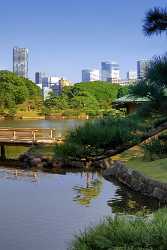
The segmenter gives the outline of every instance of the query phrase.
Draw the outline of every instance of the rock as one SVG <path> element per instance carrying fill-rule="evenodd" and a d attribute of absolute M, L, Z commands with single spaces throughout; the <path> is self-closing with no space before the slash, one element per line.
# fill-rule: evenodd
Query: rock
<path fill-rule="evenodd" d="M 167 196 L 166 191 L 158 187 L 155 187 L 153 192 L 152 195 L 153 197 L 159 200 L 161 200 L 165 202 L 167 202 Z"/>
<path fill-rule="evenodd" d="M 37 165 L 42 162 L 41 158 L 37 157 L 36 157 L 32 159 L 32 163 L 33 165 Z"/>
<path fill-rule="evenodd" d="M 121 162 L 115 162 L 113 166 L 113 167 L 106 169 L 103 174 L 104 178 L 109 179 L 112 177 L 114 177 L 123 184 L 127 186 L 133 190 L 139 192 L 144 195 L 158 199 L 158 200 L 163 202 L 167 202 L 167 184 L 159 182 L 150 178 L 145 176 L 139 172 L 134 170 L 129 169 Z"/>
<path fill-rule="evenodd" d="M 52 169 L 53 167 L 53 162 L 48 160 L 44 160 L 46 161 L 43 161 L 43 167 L 48 169 Z"/>

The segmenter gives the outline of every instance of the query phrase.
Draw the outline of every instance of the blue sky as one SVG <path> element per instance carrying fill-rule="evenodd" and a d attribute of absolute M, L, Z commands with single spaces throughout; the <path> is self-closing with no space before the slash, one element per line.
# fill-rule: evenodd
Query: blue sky
<path fill-rule="evenodd" d="M 165 35 L 158 37 L 154 36 L 150 38 L 145 37 L 142 32 L 142 21 L 148 9 L 155 6 L 165 6 L 165 0 L 82 0 L 30 0 L 24 1 L 18 0 L 12 1 L 6 0 L 1 3 L 0 28 L 1 32 L 0 45 L 0 68 L 12 70 L 12 48 L 16 46 L 29 48 L 30 52 L 29 67 L 29 76 L 34 79 L 34 71 L 40 71 L 45 72 L 51 75 L 62 75 L 75 82 L 81 80 L 81 69 L 88 68 L 99 68 L 101 60 L 107 60 L 116 61 L 120 64 L 121 70 L 121 74 L 123 77 L 128 70 L 136 70 L 136 60 L 142 58 L 149 58 L 155 55 L 161 55 L 166 51 L 167 45 L 167 41 Z"/>

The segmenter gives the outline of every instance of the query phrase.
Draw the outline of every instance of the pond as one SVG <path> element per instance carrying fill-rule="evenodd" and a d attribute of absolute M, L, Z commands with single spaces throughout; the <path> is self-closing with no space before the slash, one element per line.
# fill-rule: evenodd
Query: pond
<path fill-rule="evenodd" d="M 4 127 L 19 128 L 56 128 L 56 131 L 63 134 L 68 131 L 76 127 L 81 126 L 85 123 L 85 120 L 65 119 L 67 120 L 0 120 L 0 127 Z"/>
<path fill-rule="evenodd" d="M 105 216 L 112 215 L 117 212 L 126 212 L 131 214 L 142 209 L 150 211 L 157 208 L 158 203 L 139 197 L 120 186 L 116 183 L 106 181 L 99 172 L 80 172 L 64 171 L 57 173 L 36 172 L 0 167 L 0 174 L 0 249 L 13 250 L 66 250 L 75 234 L 89 226 L 96 224 Z"/>
<path fill-rule="evenodd" d="M 0 166 L 0 249 L 11 250 L 63 250 L 67 249 L 75 234 L 88 227 L 97 223 L 106 216 L 113 215 L 118 212 L 132 214 L 142 211 L 149 213 L 160 206 L 157 202 L 137 195 L 131 192 L 113 180 L 112 182 L 106 181 L 99 172 L 77 172 L 73 170 L 54 172 L 35 172 L 28 170 L 19 170 L 13 166 L 11 168 Z M 20 128 L 31 127 L 56 128 L 59 132 L 64 133 L 77 126 L 84 124 L 84 121 L 74 120 L 44 121 L 42 120 L 38 121 L 0 121 L 0 127 L 15 127 Z"/>

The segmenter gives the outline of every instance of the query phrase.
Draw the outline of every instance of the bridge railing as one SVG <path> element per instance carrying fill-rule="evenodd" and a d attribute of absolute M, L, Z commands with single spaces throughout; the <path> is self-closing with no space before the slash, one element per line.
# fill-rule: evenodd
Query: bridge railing
<path fill-rule="evenodd" d="M 62 135 L 55 130 L 57 129 L 47 128 L 0 128 L 0 141 L 4 140 L 17 141 L 30 141 L 34 142 L 42 140 L 46 140 L 55 141 L 62 140 Z"/>

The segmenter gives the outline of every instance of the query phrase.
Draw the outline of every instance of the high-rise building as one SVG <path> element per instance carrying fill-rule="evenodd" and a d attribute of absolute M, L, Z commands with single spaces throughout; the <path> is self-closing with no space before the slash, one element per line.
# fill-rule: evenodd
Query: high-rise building
<path fill-rule="evenodd" d="M 137 77 L 138 79 L 142 79 L 145 78 L 147 72 L 150 62 L 150 60 L 146 59 L 141 59 L 143 60 L 138 60 L 137 63 Z"/>
<path fill-rule="evenodd" d="M 101 65 L 101 77 L 102 81 L 110 81 L 114 83 L 117 82 L 119 82 L 120 78 L 120 68 L 118 63 L 112 62 L 112 63 L 107 61 L 106 62 L 102 62 Z"/>
<path fill-rule="evenodd" d="M 49 77 L 45 76 L 43 77 L 42 78 L 42 87 L 44 88 L 45 87 L 49 87 Z"/>
<path fill-rule="evenodd" d="M 45 100 L 49 97 L 50 93 L 54 92 L 53 91 L 52 88 L 48 87 L 44 87 L 42 88 L 43 94 L 44 100 Z"/>
<path fill-rule="evenodd" d="M 42 78 L 44 77 L 44 73 L 40 72 L 36 72 L 35 75 L 35 82 L 38 86 L 38 84 L 42 84 Z"/>
<path fill-rule="evenodd" d="M 100 74 L 99 70 L 95 69 L 92 70 L 88 69 L 84 69 L 86 70 L 82 70 L 82 82 L 86 82 L 99 81 L 100 79 Z"/>
<path fill-rule="evenodd" d="M 22 76 L 23 77 L 28 78 L 28 49 L 24 48 L 22 48 L 14 47 L 13 50 L 13 72 L 17 74 L 18 76 Z"/>
<path fill-rule="evenodd" d="M 49 83 L 50 87 L 55 86 L 53 85 L 58 85 L 59 83 L 59 79 L 60 81 L 61 77 L 54 76 L 50 76 L 49 79 Z"/>
<path fill-rule="evenodd" d="M 130 81 L 137 80 L 137 71 L 131 71 L 127 72 L 127 80 Z"/>
<path fill-rule="evenodd" d="M 60 95 L 61 94 L 64 87 L 69 86 L 70 86 L 70 82 L 69 80 L 65 80 L 62 76 L 62 78 L 56 77 L 52 77 L 52 80 L 54 80 L 54 84 L 50 84 L 50 86 L 53 91 L 56 95 Z M 57 79 L 58 81 L 58 82 L 56 81 Z"/>

